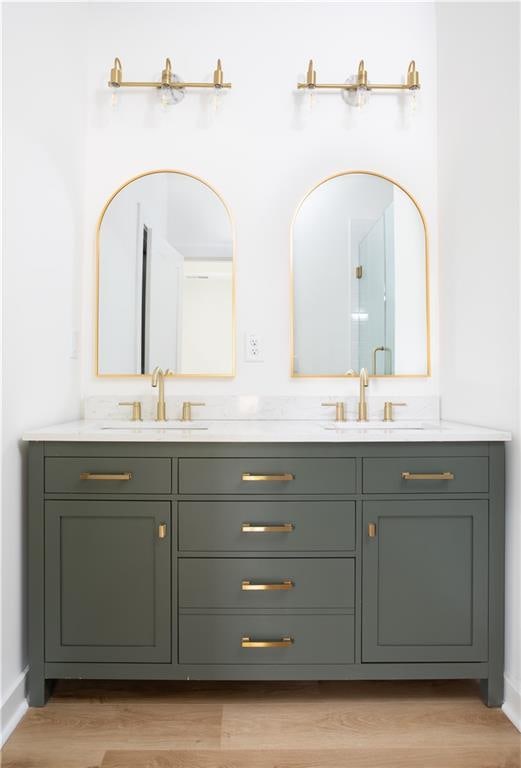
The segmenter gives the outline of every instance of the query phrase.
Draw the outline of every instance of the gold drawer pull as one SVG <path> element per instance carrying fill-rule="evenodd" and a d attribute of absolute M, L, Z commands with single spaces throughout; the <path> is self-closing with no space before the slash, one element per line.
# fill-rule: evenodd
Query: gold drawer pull
<path fill-rule="evenodd" d="M 275 474 L 254 474 L 246 472 L 242 474 L 242 481 L 253 482 L 287 482 L 291 481 L 295 479 L 294 475 L 289 473 Z"/>
<path fill-rule="evenodd" d="M 369 523 L 368 526 L 368 537 L 371 538 L 375 538 L 376 536 L 376 524 L 374 523 Z"/>
<path fill-rule="evenodd" d="M 284 637 L 278 640 L 265 641 L 253 640 L 248 636 L 243 636 L 241 640 L 241 648 L 265 648 L 288 647 L 292 646 L 294 642 L 293 638 L 289 637 Z"/>
<path fill-rule="evenodd" d="M 241 587 L 242 591 L 277 591 L 290 590 L 294 588 L 294 582 L 291 580 L 285 580 L 279 583 L 253 583 L 247 580 L 242 580 Z"/>
<path fill-rule="evenodd" d="M 452 472 L 432 473 L 420 473 L 402 472 L 401 475 L 402 479 L 408 481 L 415 480 L 426 481 L 424 480 L 441 481 L 447 481 L 452 480 L 456 477 Z"/>
<path fill-rule="evenodd" d="M 291 523 L 259 525 L 246 522 L 241 525 L 241 531 L 244 533 L 288 533 L 293 531 L 295 526 Z"/>
<path fill-rule="evenodd" d="M 161 539 L 165 539 L 167 534 L 167 524 L 165 523 L 160 523 L 158 527 L 158 538 Z"/>
<path fill-rule="evenodd" d="M 130 481 L 132 478 L 132 472 L 126 472 L 118 474 L 114 474 L 106 473 L 102 474 L 86 472 L 82 472 L 80 475 L 80 480 L 95 481 Z"/>

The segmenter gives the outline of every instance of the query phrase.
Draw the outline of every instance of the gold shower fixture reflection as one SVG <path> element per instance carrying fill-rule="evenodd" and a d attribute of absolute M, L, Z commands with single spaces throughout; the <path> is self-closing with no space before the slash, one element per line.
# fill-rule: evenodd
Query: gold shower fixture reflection
<path fill-rule="evenodd" d="M 341 90 L 345 97 L 356 97 L 348 101 L 354 105 L 361 106 L 368 92 L 383 90 L 409 91 L 413 95 L 420 87 L 420 80 L 415 61 L 411 61 L 408 67 L 404 83 L 375 83 L 369 82 L 364 60 L 359 61 L 357 73 L 349 78 L 343 83 L 318 83 L 313 61 L 310 59 L 306 75 L 306 81 L 297 83 L 297 89 L 307 89 L 311 91 L 318 89 Z"/>
<path fill-rule="evenodd" d="M 218 90 L 232 88 L 231 83 L 224 82 L 224 78 L 221 60 L 217 59 L 217 64 L 213 74 L 213 82 L 202 82 L 182 81 L 173 71 L 170 58 L 166 58 L 160 81 L 124 81 L 121 61 L 117 56 L 110 72 L 110 77 L 108 85 L 115 93 L 120 87 L 141 88 L 157 88 L 161 95 L 161 100 L 165 103 L 176 103 L 182 99 L 186 88 L 201 88 Z"/>

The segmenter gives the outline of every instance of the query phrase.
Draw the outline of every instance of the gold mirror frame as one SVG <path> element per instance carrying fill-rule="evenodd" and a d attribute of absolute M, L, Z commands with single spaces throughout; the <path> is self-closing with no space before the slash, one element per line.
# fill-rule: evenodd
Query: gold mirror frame
<path fill-rule="evenodd" d="M 199 176 L 177 169 L 157 169 L 135 175 L 119 186 L 109 198 L 103 207 L 97 223 L 96 236 L 96 291 L 95 300 L 94 359 L 94 373 L 97 378 L 140 379 L 151 378 L 152 374 L 116 374 L 100 373 L 99 368 L 100 296 L 99 284 L 100 276 L 100 239 L 101 225 L 105 215 L 112 201 L 127 186 L 141 178 L 151 175 L 169 173 L 185 176 L 196 180 L 203 184 L 217 196 L 223 205 L 228 216 L 232 234 L 232 366 L 230 374 L 186 374 L 172 373 L 168 374 L 168 378 L 184 379 L 217 378 L 230 379 L 236 377 L 236 241 L 234 221 L 229 207 L 220 193 L 210 184 Z"/>
<path fill-rule="evenodd" d="M 338 177 L 352 175 L 369 175 L 388 181 L 405 193 L 415 206 L 420 216 L 424 230 L 425 244 L 425 260 L 426 322 L 426 340 L 427 348 L 426 352 L 427 368 L 426 373 L 418 374 L 385 374 L 379 375 L 369 374 L 370 378 L 392 379 L 397 378 L 428 378 L 432 375 L 431 364 L 430 302 L 429 277 L 430 267 L 428 233 L 426 219 L 420 206 L 412 194 L 399 183 L 390 177 L 373 171 L 361 170 L 350 170 L 339 172 L 328 176 L 313 186 L 300 201 L 296 209 L 291 223 L 290 234 L 290 365 L 290 374 L 292 378 L 345 378 L 349 379 L 357 378 L 359 374 L 304 374 L 295 372 L 294 365 L 295 349 L 294 345 L 295 335 L 295 295 L 294 272 L 293 235 L 296 218 L 303 204 L 314 191 L 327 182 Z"/>

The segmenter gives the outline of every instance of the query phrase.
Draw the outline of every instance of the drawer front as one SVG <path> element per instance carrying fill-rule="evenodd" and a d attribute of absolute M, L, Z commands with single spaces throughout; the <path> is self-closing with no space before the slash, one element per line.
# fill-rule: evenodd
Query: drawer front
<path fill-rule="evenodd" d="M 214 609 L 237 608 L 272 608 L 276 609 L 295 608 L 319 609 L 326 608 L 346 609 L 355 607 L 355 577 L 354 560 L 337 558 L 326 559 L 300 558 L 261 558 L 207 559 L 191 558 L 179 560 L 179 608 L 210 608 Z"/>
<path fill-rule="evenodd" d="M 355 525 L 355 503 L 350 501 L 185 501 L 179 503 L 179 529 L 178 538 L 180 551 L 240 552 L 352 551 L 356 548 Z"/>
<path fill-rule="evenodd" d="M 488 492 L 489 486 L 488 473 L 488 457 L 440 457 L 429 458 L 416 457 L 404 458 L 372 458 L 363 460 L 363 493 L 433 493 Z"/>
<path fill-rule="evenodd" d="M 84 458 L 48 457 L 45 461 L 45 492 L 50 493 L 79 493 L 83 494 L 128 493 L 168 494 L 172 492 L 172 479 L 171 458 L 102 458 L 88 457 Z"/>
<path fill-rule="evenodd" d="M 344 458 L 188 458 L 179 460 L 179 487 L 182 494 L 326 494 L 352 494 L 356 492 L 356 482 L 355 459 Z"/>
<path fill-rule="evenodd" d="M 191 664 L 348 664 L 354 662 L 354 615 L 252 615 L 244 614 L 240 616 L 232 615 L 181 615 L 179 621 L 179 664 Z M 247 637 L 250 642 L 263 642 L 272 644 L 264 647 L 244 647 Z"/>

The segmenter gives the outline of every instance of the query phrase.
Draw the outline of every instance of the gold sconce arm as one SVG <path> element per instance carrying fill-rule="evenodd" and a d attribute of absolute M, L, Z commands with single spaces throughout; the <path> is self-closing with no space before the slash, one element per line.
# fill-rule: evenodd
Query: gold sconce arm
<path fill-rule="evenodd" d="M 224 82 L 224 78 L 221 60 L 218 58 L 216 69 L 214 70 L 212 82 L 202 82 L 182 81 L 177 78 L 173 71 L 171 60 L 166 58 L 160 81 L 123 81 L 122 65 L 120 59 L 116 57 L 114 61 L 114 65 L 111 69 L 108 85 L 114 88 L 124 87 L 153 88 L 159 89 L 165 87 L 175 90 L 182 90 L 186 88 L 201 88 L 228 89 L 232 87 L 231 83 Z"/>
<path fill-rule="evenodd" d="M 348 91 L 355 91 L 360 88 L 371 91 L 380 90 L 418 90 L 420 87 L 420 80 L 419 73 L 416 68 L 416 64 L 413 59 L 409 65 L 406 76 L 406 82 L 398 84 L 388 83 L 370 83 L 363 59 L 359 63 L 357 73 L 352 82 L 336 83 L 317 83 L 316 78 L 316 72 L 313 67 L 313 61 L 310 59 L 307 72 L 306 81 L 297 83 L 297 89 L 328 89 Z"/>

